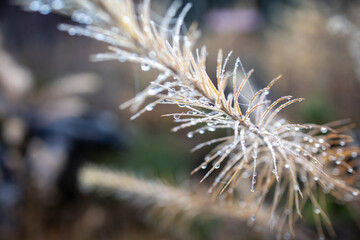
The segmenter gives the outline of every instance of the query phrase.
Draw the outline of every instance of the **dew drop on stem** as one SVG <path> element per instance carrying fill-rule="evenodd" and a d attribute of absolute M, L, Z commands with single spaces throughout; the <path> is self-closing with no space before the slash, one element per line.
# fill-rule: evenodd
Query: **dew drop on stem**
<path fill-rule="evenodd" d="M 154 107 L 154 106 L 150 104 L 146 106 L 146 110 L 148 111 L 152 111 Z"/>
<path fill-rule="evenodd" d="M 49 5 L 44 4 L 40 6 L 39 11 L 40 14 L 45 15 L 49 14 L 51 11 L 51 9 Z"/>
<path fill-rule="evenodd" d="M 321 127 L 320 131 L 322 132 L 320 133 L 327 133 L 328 129 L 324 127 Z"/>
<path fill-rule="evenodd" d="M 214 127 L 208 127 L 208 131 L 213 132 L 216 130 Z"/>
<path fill-rule="evenodd" d="M 143 63 L 141 65 L 141 70 L 144 71 L 149 71 L 151 68 L 151 66 L 147 64 Z"/>

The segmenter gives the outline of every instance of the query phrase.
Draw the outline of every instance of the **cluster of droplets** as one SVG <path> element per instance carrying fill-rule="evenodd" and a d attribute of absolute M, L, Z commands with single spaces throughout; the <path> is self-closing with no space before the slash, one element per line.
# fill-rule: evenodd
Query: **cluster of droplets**
<path fill-rule="evenodd" d="M 32 0 L 34 1 L 29 1 L 29 3 L 27 6 L 26 10 L 31 11 L 38 12 L 41 14 L 46 15 L 50 13 L 51 13 L 52 10 L 56 10 L 57 11 L 62 9 L 65 7 L 65 3 L 61 0 L 46 1 L 36 0 Z"/>
<path fill-rule="evenodd" d="M 70 11 L 70 13 L 72 21 L 82 24 L 89 25 L 93 23 L 95 18 L 96 18 L 93 12 L 84 10 L 72 10 L 72 7 L 74 7 L 74 3 L 70 1 L 64 0 L 23 0 L 26 2 L 25 6 L 25 10 L 36 12 L 38 12 L 41 14 L 46 15 L 52 12 L 57 12 Z"/>
<path fill-rule="evenodd" d="M 148 96 L 155 96 L 160 98 L 144 107 L 146 111 L 151 111 L 156 104 L 174 104 L 181 108 L 186 107 L 189 111 L 176 113 L 168 115 L 173 117 L 180 125 L 174 128 L 173 131 L 200 125 L 198 128 L 187 133 L 187 138 L 193 138 L 196 133 L 202 134 L 206 131 L 212 132 L 221 128 L 233 129 L 239 136 L 240 129 L 246 137 L 235 137 L 228 139 L 213 139 L 204 143 L 199 144 L 192 150 L 197 150 L 205 146 L 217 143 L 221 145 L 218 150 L 207 155 L 204 159 L 204 162 L 196 169 L 208 169 L 209 163 L 213 163 L 208 172 L 203 179 L 205 179 L 213 170 L 221 168 L 221 163 L 227 159 L 227 163 L 223 167 L 213 186 L 219 183 L 227 183 L 230 177 L 224 178 L 227 170 L 228 171 L 241 161 L 246 161 L 248 165 L 252 164 L 252 171 L 248 170 L 243 172 L 241 176 L 246 179 L 252 176 L 250 192 L 254 193 L 257 188 L 256 183 L 256 178 L 258 174 L 256 170 L 257 164 L 257 151 L 251 151 L 254 153 L 248 157 L 248 150 L 253 143 L 257 142 L 259 135 L 268 141 L 266 144 L 262 143 L 262 148 L 268 148 L 268 153 L 270 159 L 264 159 L 264 153 L 262 153 L 260 162 L 272 162 L 271 155 L 274 161 L 272 172 L 275 176 L 277 181 L 280 181 L 280 174 L 282 175 L 284 171 L 295 171 L 295 177 L 298 177 L 302 183 L 312 180 L 315 182 L 319 182 L 319 177 L 314 170 L 316 168 L 309 167 L 306 161 L 312 162 L 316 164 L 323 163 L 328 156 L 329 147 L 323 137 L 330 131 L 328 127 L 300 125 L 301 124 L 288 124 L 285 120 L 281 119 L 270 125 L 265 128 L 259 128 L 255 125 L 251 125 L 246 122 L 247 126 L 236 129 L 234 120 L 222 112 L 215 109 L 222 107 L 217 105 L 192 88 L 185 84 L 183 79 L 176 77 L 172 81 L 164 82 L 158 82 L 146 90 Z M 307 174 L 294 169 L 293 164 L 285 163 L 280 173 L 276 166 L 277 156 L 282 154 L 275 153 L 279 149 L 283 150 L 292 159 L 303 167 L 311 169 Z M 145 62 L 141 64 L 141 70 L 149 71 L 152 65 Z M 329 184 L 322 190 L 326 193 L 334 188 L 334 184 Z M 301 193 L 300 186 L 296 181 L 292 186 L 295 191 Z M 342 164 L 341 154 L 337 153 L 337 160 L 334 162 L 338 165 Z M 315 129 L 320 133 L 317 135 L 308 134 L 307 132 Z M 315 207 L 314 212 L 317 215 L 321 213 L 321 209 Z M 255 222 L 256 217 L 255 214 L 250 218 L 249 222 Z M 155 58 L 155 53 L 148 53 L 150 59 Z M 346 145 L 346 141 L 340 141 L 339 144 L 342 147 Z M 360 193 L 353 190 L 352 195 L 356 196 Z M 283 238 L 288 239 L 291 233 L 287 233 Z M 337 175 L 336 168 L 334 168 L 332 174 Z M 348 168 L 349 173 L 353 172 L 353 168 Z M 143 111 L 139 111 L 136 116 L 140 115 Z M 257 196 L 263 194 L 260 191 Z M 211 187 L 209 192 L 214 191 Z M 233 185 L 228 188 L 232 189 Z M 356 151 L 351 155 L 355 155 Z M 220 144 L 225 141 L 225 144 Z M 345 195 L 345 198 L 350 196 Z"/>
<path fill-rule="evenodd" d="M 103 30 L 92 28 L 91 26 L 83 27 L 74 26 L 66 24 L 60 24 L 58 28 L 60 31 L 64 31 L 66 32 L 71 36 L 83 36 L 95 39 L 95 40 L 104 42 L 113 45 L 117 46 L 116 34 L 115 32 L 107 30 Z M 100 61 L 107 60 L 106 58 L 112 55 L 106 54 L 96 54 L 93 58 L 94 61 Z M 120 62 L 125 62 L 127 59 L 127 57 L 121 55 L 116 57 Z"/>
<path fill-rule="evenodd" d="M 38 12 L 44 15 L 46 15 L 52 12 L 64 12 L 70 15 L 72 21 L 81 24 L 80 26 L 73 26 L 65 24 L 61 24 L 58 30 L 67 31 L 69 35 L 74 36 L 74 35 L 90 37 L 91 38 L 108 43 L 111 45 L 116 46 L 118 45 L 117 36 L 119 29 L 115 27 L 107 31 L 104 27 L 100 28 L 92 27 L 92 25 L 95 21 L 98 22 L 103 23 L 107 21 L 108 16 L 99 14 L 95 11 L 92 11 L 86 8 L 79 10 L 73 10 L 76 9 L 75 3 L 70 1 L 64 0 L 34 0 L 26 1 L 25 10 L 29 11 Z"/>

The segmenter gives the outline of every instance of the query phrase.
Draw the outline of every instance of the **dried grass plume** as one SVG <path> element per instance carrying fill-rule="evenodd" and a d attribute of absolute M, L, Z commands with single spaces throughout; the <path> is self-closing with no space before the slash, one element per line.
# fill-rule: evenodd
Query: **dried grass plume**
<path fill-rule="evenodd" d="M 265 87 L 259 90 L 253 90 L 250 83 L 252 70 L 246 72 L 238 57 L 232 68 L 228 67 L 232 53 L 224 54 L 222 50 L 218 51 L 216 74 L 216 79 L 211 79 L 206 68 L 206 47 L 194 48 L 199 32 L 194 24 L 185 32 L 184 19 L 191 6 L 190 2 L 181 8 L 182 4 L 175 0 L 163 18 L 159 21 L 153 20 L 149 0 L 144 0 L 137 6 L 130 0 L 56 0 L 44 1 L 24 0 L 20 1 L 26 10 L 35 11 L 46 14 L 52 11 L 70 16 L 78 25 L 60 24 L 59 29 L 73 35 L 90 37 L 109 45 L 109 52 L 96 54 L 91 58 L 95 61 L 116 60 L 122 62 L 127 61 L 140 64 L 143 71 L 155 69 L 159 72 L 158 77 L 132 99 L 121 105 L 122 109 L 129 108 L 134 112 L 133 119 L 161 104 L 171 104 L 184 108 L 183 112 L 167 114 L 175 119 L 179 125 L 172 129 L 174 132 L 188 128 L 188 138 L 207 132 L 213 132 L 219 129 L 230 129 L 231 135 L 209 140 L 194 147 L 193 151 L 208 145 L 216 144 L 212 151 L 205 156 L 203 162 L 193 172 L 203 169 L 209 169 L 202 181 L 212 173 L 218 176 L 209 191 L 215 195 L 232 194 L 239 187 L 247 187 L 248 193 L 241 195 L 239 199 L 249 205 L 256 203 L 257 207 L 250 218 L 253 222 L 266 199 L 271 198 L 269 214 L 271 226 L 279 230 L 288 222 L 291 232 L 294 221 L 301 216 L 301 211 L 307 201 L 311 201 L 314 207 L 314 215 L 316 219 L 322 219 L 331 233 L 331 222 L 318 202 L 319 196 L 323 191 L 331 193 L 347 201 L 358 199 L 360 191 L 353 185 L 358 175 L 355 164 L 359 154 L 359 149 L 351 144 L 353 138 L 343 133 L 353 126 L 347 121 L 339 121 L 321 125 L 291 123 L 278 114 L 287 107 L 304 99 L 291 96 L 283 96 L 275 100 L 268 99 L 268 93 L 280 78 L 276 77 Z M 319 235 L 323 236 L 322 228 L 318 227 Z"/>

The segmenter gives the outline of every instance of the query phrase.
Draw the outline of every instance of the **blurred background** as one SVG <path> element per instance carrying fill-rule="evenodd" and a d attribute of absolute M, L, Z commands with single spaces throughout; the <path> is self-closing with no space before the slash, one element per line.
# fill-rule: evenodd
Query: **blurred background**
<path fill-rule="evenodd" d="M 143 217 L 143 211 L 126 201 L 118 201 L 112 197 L 95 194 L 84 193 L 78 188 L 77 179 L 79 169 L 86 163 L 102 165 L 154 179 L 161 179 L 174 185 L 195 186 L 203 173 L 190 177 L 188 173 L 201 162 L 207 149 L 193 153 L 188 152 L 195 144 L 207 140 L 210 136 L 198 136 L 191 139 L 186 139 L 186 132 L 171 133 L 172 120 L 159 115 L 177 110 L 166 107 L 160 107 L 133 121 L 129 120 L 131 112 L 118 110 L 118 105 L 131 98 L 156 76 L 155 72 L 142 72 L 139 66 L 130 63 L 108 62 L 93 63 L 88 59 L 91 54 L 106 51 L 107 47 L 93 40 L 69 35 L 56 29 L 58 24 L 72 22 L 69 18 L 52 14 L 46 15 L 25 12 L 8 1 L 0 1 L 0 239 L 203 239 L 269 239 L 269 236 L 258 235 L 255 229 L 239 227 L 238 223 L 214 219 L 194 222 L 186 234 L 170 229 L 157 228 L 150 220 Z M 347 0 L 319 1 L 275 0 L 206 0 L 193 2 L 193 6 L 187 18 L 187 24 L 196 20 L 203 34 L 197 46 L 206 45 L 209 53 L 207 67 L 212 77 L 215 73 L 217 48 L 222 48 L 225 52 L 234 51 L 233 56 L 241 58 L 246 70 L 255 69 L 251 82 L 255 88 L 263 87 L 280 73 L 284 76 L 270 94 L 271 100 L 287 94 L 307 98 L 304 103 L 293 106 L 284 112 L 291 121 L 301 122 L 324 123 L 339 119 L 350 119 L 358 125 L 360 121 L 360 2 Z M 358 239 L 360 232 L 359 215 L 350 208 L 334 201 L 327 208 L 339 239 Z M 158 14 L 162 14 L 170 4 L 170 0 L 152 0 L 152 9 Z M 314 222 L 305 218 L 303 225 L 314 230 Z M 359 127 L 354 128 L 354 138 L 359 141 Z M 199 186 L 206 188 L 211 179 Z"/>

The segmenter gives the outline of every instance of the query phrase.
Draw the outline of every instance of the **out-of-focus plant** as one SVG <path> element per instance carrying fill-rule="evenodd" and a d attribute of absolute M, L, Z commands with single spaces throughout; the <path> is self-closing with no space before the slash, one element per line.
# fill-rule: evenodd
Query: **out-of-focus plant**
<path fill-rule="evenodd" d="M 139 208 L 148 208 L 148 216 L 149 220 L 154 218 L 158 219 L 158 227 L 166 229 L 172 224 L 177 223 L 177 226 L 182 226 L 190 228 L 189 224 L 197 218 L 208 219 L 215 218 L 226 219 L 241 222 L 247 222 L 253 213 L 251 208 L 239 208 L 236 201 L 232 202 L 230 201 L 226 204 L 220 205 L 214 200 L 200 194 L 199 190 L 192 191 L 169 184 L 164 182 L 147 180 L 124 172 L 113 171 L 105 168 L 102 169 L 94 166 L 84 166 L 80 172 L 79 177 L 79 184 L 83 191 L 88 192 L 97 191 L 103 194 L 108 193 L 116 198 L 130 201 Z M 267 209 L 262 208 L 259 213 L 259 218 L 258 225 L 266 227 L 267 221 L 266 222 Z"/>
<path fill-rule="evenodd" d="M 125 145 L 118 127 L 115 117 L 109 113 L 96 111 L 88 102 L 88 97 L 100 89 L 101 83 L 97 75 L 90 73 L 79 73 L 60 78 L 39 87 L 31 72 L 16 62 L 13 57 L 0 47 L 0 188 L 0 211 L 1 215 L 0 228 L 0 239 L 11 239 L 28 234 L 33 238 L 39 238 L 37 234 L 31 235 L 26 228 L 32 224 L 39 224 L 47 215 L 42 210 L 52 204 L 58 204 L 74 197 L 76 185 L 76 173 L 90 148 L 105 149 L 122 149 Z M 34 208 L 37 212 L 32 216 Z M 40 204 L 42 208 L 38 212 Z"/>
<path fill-rule="evenodd" d="M 292 112 L 291 116 L 306 121 L 318 123 L 324 123 L 341 118 L 352 118 L 354 122 L 359 122 L 359 112 L 354 110 L 360 99 L 358 94 L 360 87 L 357 81 L 356 64 L 355 59 L 351 56 L 356 54 L 355 45 L 356 28 L 342 28 L 339 24 L 333 25 L 328 20 L 334 12 L 346 11 L 346 9 L 340 10 L 333 6 L 325 6 L 320 2 L 303 1 L 295 8 L 284 8 L 276 17 L 277 26 L 270 26 L 264 29 L 264 48 L 260 60 L 268 75 L 280 72 L 289 80 L 279 82 L 277 90 L 282 93 L 297 93 L 305 97 L 307 101 L 295 107 L 298 112 Z M 339 34 L 346 32 L 351 35 L 335 36 L 330 29 L 337 29 Z M 347 12 L 346 16 L 350 19 L 354 19 L 351 14 Z M 352 43 L 351 54 L 349 50 Z M 359 8 L 354 5 L 353 9 Z"/>
<path fill-rule="evenodd" d="M 331 16 L 328 20 L 327 25 L 329 32 L 335 35 L 343 36 L 348 38 L 348 52 L 351 57 L 353 61 L 355 71 L 357 76 L 357 80 L 360 81 L 360 30 L 355 24 L 351 22 L 344 16 L 338 15 L 334 15 L 336 16 Z"/>
<path fill-rule="evenodd" d="M 256 222 L 256 217 L 265 202 L 270 201 L 270 225 L 281 233 L 287 221 L 290 233 L 294 234 L 293 224 L 301 215 L 301 211 L 308 200 L 312 203 L 320 237 L 325 238 L 320 222 L 324 222 L 330 233 L 332 233 L 331 222 L 317 200 L 324 190 L 333 194 L 343 200 L 350 201 L 358 199 L 360 192 L 354 182 L 358 175 L 355 167 L 359 152 L 357 147 L 351 146 L 352 138 L 344 133 L 352 126 L 346 121 L 338 121 L 322 125 L 312 124 L 294 124 L 280 117 L 278 113 L 286 107 L 303 99 L 285 95 L 271 102 L 267 97 L 272 87 L 281 77 L 276 77 L 265 87 L 257 91 L 252 88 L 249 82 L 252 70 L 246 73 L 239 58 L 235 59 L 234 68 L 229 71 L 227 66 L 231 60 L 231 52 L 225 57 L 219 49 L 217 60 L 216 79 L 210 79 L 206 66 L 207 51 L 205 47 L 192 51 L 199 34 L 194 24 L 185 32 L 183 21 L 192 4 L 186 4 L 177 16 L 181 4 L 177 1 L 172 4 L 163 18 L 158 22 L 152 19 L 150 8 L 150 1 L 146 0 L 137 5 L 130 0 L 101 0 L 97 1 L 79 0 L 55 0 L 45 1 L 21 0 L 21 4 L 28 10 L 47 14 L 52 11 L 67 15 L 80 25 L 61 24 L 59 29 L 73 35 L 90 37 L 110 45 L 109 52 L 93 55 L 93 61 L 117 60 L 121 62 L 128 61 L 140 64 L 143 71 L 148 71 L 153 68 L 160 72 L 157 78 L 131 100 L 121 105 L 123 109 L 128 107 L 135 112 L 133 119 L 161 104 L 175 105 L 186 110 L 182 112 L 164 115 L 173 117 L 179 125 L 173 128 L 174 132 L 187 128 L 192 128 L 186 135 L 192 139 L 195 135 L 227 128 L 232 134 L 199 144 L 192 150 L 197 150 L 207 145 L 218 144 L 204 159 L 203 163 L 192 172 L 202 169 L 209 169 L 202 181 L 214 172 L 219 172 L 209 191 L 214 195 L 227 196 L 235 195 L 238 201 L 243 201 L 246 207 L 251 208 L 252 214 L 249 221 Z M 151 100 L 144 108 L 140 108 L 147 99 Z M 245 193 L 240 189 L 248 189 Z"/>

